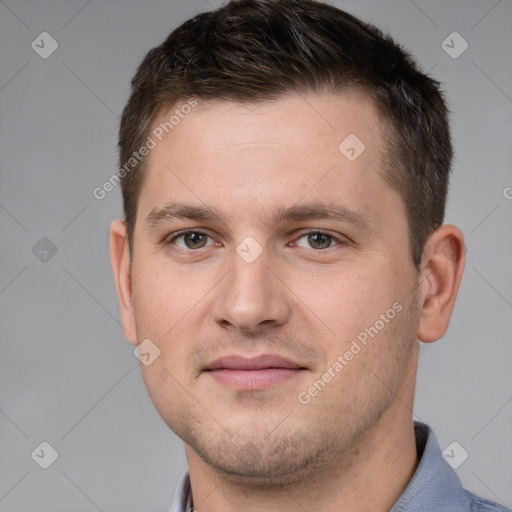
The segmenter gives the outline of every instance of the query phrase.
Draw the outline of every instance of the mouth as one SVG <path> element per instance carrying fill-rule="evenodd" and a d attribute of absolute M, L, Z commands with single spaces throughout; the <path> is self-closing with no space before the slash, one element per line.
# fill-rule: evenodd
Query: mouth
<path fill-rule="evenodd" d="M 283 357 L 271 355 L 262 355 L 255 357 L 229 356 L 218 359 L 207 366 L 204 371 L 217 382 L 236 390 L 243 390 L 248 391 L 263 390 L 289 380 L 296 377 L 308 369 Z"/>

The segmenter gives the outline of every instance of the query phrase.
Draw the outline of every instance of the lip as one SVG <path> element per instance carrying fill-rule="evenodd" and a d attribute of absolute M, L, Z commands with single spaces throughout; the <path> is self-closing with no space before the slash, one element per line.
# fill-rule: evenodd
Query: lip
<path fill-rule="evenodd" d="M 216 381 L 233 389 L 238 390 L 247 390 L 252 391 L 265 389 L 284 382 L 295 377 L 305 370 L 306 368 L 294 362 L 282 357 L 274 355 L 262 355 L 254 357 L 245 357 L 234 355 L 220 358 L 207 365 L 204 371 Z"/>
<path fill-rule="evenodd" d="M 210 371 L 222 369 L 239 370 L 256 370 L 272 368 L 301 369 L 301 365 L 293 362 L 285 358 L 275 355 L 263 355 L 252 357 L 245 357 L 236 355 L 232 355 L 219 358 L 206 366 L 206 370 Z"/>

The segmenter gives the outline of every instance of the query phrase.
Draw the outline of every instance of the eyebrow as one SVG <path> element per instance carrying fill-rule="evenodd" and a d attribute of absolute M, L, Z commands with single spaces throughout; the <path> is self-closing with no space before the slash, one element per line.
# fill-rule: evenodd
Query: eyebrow
<path fill-rule="evenodd" d="M 362 213 L 353 211 L 337 203 L 310 203 L 288 207 L 277 207 L 270 216 L 265 216 L 264 222 L 271 226 L 284 222 L 329 219 L 351 223 L 362 229 L 371 229 L 374 224 L 368 216 Z M 214 208 L 206 206 L 198 206 L 181 203 L 169 203 L 162 208 L 153 210 L 146 216 L 145 223 L 150 227 L 155 227 L 161 224 L 174 219 L 185 219 L 207 221 L 215 221 L 227 224 L 227 217 Z"/>

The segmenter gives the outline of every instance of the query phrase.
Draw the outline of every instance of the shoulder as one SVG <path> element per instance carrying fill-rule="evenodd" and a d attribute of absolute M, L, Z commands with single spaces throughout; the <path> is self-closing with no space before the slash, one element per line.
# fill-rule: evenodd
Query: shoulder
<path fill-rule="evenodd" d="M 489 500 L 480 497 L 466 490 L 467 495 L 471 505 L 470 510 L 472 512 L 511 512 L 511 509 L 505 507 Z"/>

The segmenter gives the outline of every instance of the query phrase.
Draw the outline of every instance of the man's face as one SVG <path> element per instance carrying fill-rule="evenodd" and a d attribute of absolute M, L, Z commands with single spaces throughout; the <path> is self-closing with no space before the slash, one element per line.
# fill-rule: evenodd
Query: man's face
<path fill-rule="evenodd" d="M 148 338 L 160 349 L 160 355 L 150 366 L 142 366 L 144 380 L 154 404 L 167 424 L 208 464 L 232 475 L 263 482 L 268 478 L 287 480 L 329 460 L 340 459 L 354 441 L 386 414 L 410 414 L 404 406 L 396 407 L 397 399 L 411 383 L 419 315 L 416 290 L 418 278 L 411 259 L 405 206 L 398 194 L 380 176 L 382 147 L 376 110 L 367 99 L 356 95 L 289 94 L 279 100 L 250 107 L 223 101 L 207 102 L 192 110 L 150 153 L 147 175 L 140 196 L 134 236 L 132 272 L 133 311 L 139 342 Z"/>

